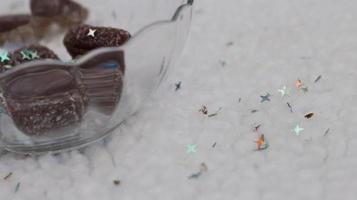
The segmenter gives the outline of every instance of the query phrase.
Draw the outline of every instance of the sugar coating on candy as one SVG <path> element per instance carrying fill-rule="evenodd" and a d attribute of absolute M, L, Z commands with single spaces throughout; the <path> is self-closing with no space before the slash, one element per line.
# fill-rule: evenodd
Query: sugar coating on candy
<path fill-rule="evenodd" d="M 40 135 L 46 132 L 46 131 L 67 126 L 81 121 L 85 112 L 86 106 L 86 101 L 78 87 L 74 77 L 70 72 L 62 69 L 47 69 L 43 71 L 37 71 L 33 72 L 24 70 L 11 77 L 3 83 L 3 87 L 5 104 L 10 115 L 17 127 L 25 133 L 32 135 Z"/>
<path fill-rule="evenodd" d="M 17 27 L 25 25 L 29 23 L 31 19 L 31 17 L 30 15 L 22 14 L 20 15 L 12 15 L 0 16 L 0 33 L 7 32 L 17 28 Z"/>
<path fill-rule="evenodd" d="M 1 52 L 0 53 L 0 73 L 1 73 L 7 70 L 12 68 L 12 65 L 14 65 L 14 61 L 12 60 L 11 55 L 9 52 L 5 51 Z"/>
<path fill-rule="evenodd" d="M 19 130 L 28 135 L 43 135 L 55 130 L 63 128 L 72 125 L 78 125 L 83 119 L 89 108 L 95 108 L 95 110 L 103 114 L 110 115 L 114 112 L 121 98 L 123 86 L 123 80 L 125 68 L 124 53 L 121 51 L 114 51 L 103 52 L 98 55 L 78 64 L 42 63 L 32 63 L 33 66 L 12 71 L 6 76 L 0 78 L 0 85 L 3 96 L 0 100 Z M 58 57 L 51 51 L 48 48 L 36 45 L 22 48 L 10 54 L 11 60 L 17 63 L 26 62 L 33 60 L 47 58 L 54 59 Z"/>
<path fill-rule="evenodd" d="M 20 64 L 25 63 L 30 61 L 48 59 L 59 60 L 58 56 L 51 50 L 48 48 L 44 46 L 38 45 L 29 45 L 31 46 L 24 47 L 13 52 L 0 52 L 0 73 L 4 72 L 15 67 Z"/>
<path fill-rule="evenodd" d="M 14 61 L 17 64 L 21 64 L 30 61 L 37 60 L 50 59 L 57 60 L 59 59 L 57 55 L 51 50 L 48 48 L 44 46 L 38 45 L 32 45 L 30 46 L 24 47 L 13 52 L 12 57 Z"/>
<path fill-rule="evenodd" d="M 41 134 L 46 131 L 67 126 L 73 124 L 82 120 L 83 105 L 81 97 L 78 93 L 72 93 L 70 92 L 63 94 L 63 97 L 48 97 L 44 99 L 41 99 L 34 101 L 25 100 L 21 101 L 16 101 L 11 99 L 7 101 L 8 108 L 11 112 L 11 116 L 17 127 L 25 133 L 30 134 L 37 135 Z"/>
<path fill-rule="evenodd" d="M 80 86 L 86 97 L 87 97 L 89 106 L 94 107 L 100 112 L 106 114 L 110 114 L 114 111 L 120 100 L 122 92 L 123 86 L 123 80 L 125 68 L 124 53 L 116 51 L 114 52 L 103 53 L 91 59 L 79 66 L 79 72 Z"/>
<path fill-rule="evenodd" d="M 81 86 L 85 94 L 88 99 L 89 104 L 95 106 L 99 111 L 104 113 L 109 114 L 113 112 L 121 97 L 123 85 L 123 76 L 122 72 L 119 68 L 117 69 L 107 69 L 104 68 L 100 69 L 81 69 L 80 72 L 81 82 Z"/>
<path fill-rule="evenodd" d="M 71 0 L 31 0 L 30 5 L 31 11 L 33 16 L 48 17 L 52 17 L 60 15 L 70 14 L 74 12 L 80 12 L 83 8 L 81 5 Z"/>
<path fill-rule="evenodd" d="M 75 58 L 75 57 L 83 55 L 92 50 L 102 47 L 118 47 L 122 45 L 129 40 L 131 36 L 129 32 L 125 31 L 125 30 L 107 27 L 97 27 L 86 25 L 80 25 L 76 27 L 71 29 L 66 35 L 64 39 L 64 44 L 71 56 Z M 89 33 L 93 33 L 90 36 Z"/>

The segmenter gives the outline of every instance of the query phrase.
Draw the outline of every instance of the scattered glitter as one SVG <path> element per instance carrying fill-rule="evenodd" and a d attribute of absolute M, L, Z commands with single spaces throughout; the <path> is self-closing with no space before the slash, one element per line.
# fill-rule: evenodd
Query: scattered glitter
<path fill-rule="evenodd" d="M 302 128 L 298 125 L 296 125 L 296 126 L 293 130 L 298 137 L 303 130 L 304 132 L 304 128 Z"/>
<path fill-rule="evenodd" d="M 257 149 L 255 150 L 260 151 L 267 149 L 269 146 L 268 142 L 266 140 L 264 135 L 262 134 L 255 143 L 257 144 Z"/>
<path fill-rule="evenodd" d="M 23 60 L 31 60 L 38 59 L 40 58 L 37 51 L 25 50 L 24 50 L 20 52 L 21 55 Z"/>
<path fill-rule="evenodd" d="M 324 135 L 325 136 L 329 133 L 330 129 L 329 127 L 325 132 Z"/>
<path fill-rule="evenodd" d="M 2 179 L 6 180 L 11 177 L 13 173 L 11 172 Z"/>
<path fill-rule="evenodd" d="M 32 60 L 31 54 L 32 55 L 30 51 L 26 50 L 24 50 L 20 52 L 21 55 L 23 60 Z"/>
<path fill-rule="evenodd" d="M 282 97 L 284 97 L 288 95 L 289 95 L 290 91 L 285 85 L 283 88 L 278 90 L 278 92 L 280 92 Z"/>
<path fill-rule="evenodd" d="M 182 82 L 180 81 L 176 83 L 175 84 L 175 91 L 177 91 L 181 89 L 181 86 Z"/>
<path fill-rule="evenodd" d="M 208 171 L 208 168 L 206 164 L 205 163 L 202 163 L 200 164 L 200 168 L 199 172 L 191 174 L 188 178 L 189 179 L 198 179 L 203 173 Z"/>
<path fill-rule="evenodd" d="M 263 103 L 267 101 L 267 102 L 270 101 L 270 98 L 268 97 L 272 96 L 268 93 L 265 94 L 267 95 L 262 96 L 264 95 L 259 96 L 261 97 L 261 103 Z"/>
<path fill-rule="evenodd" d="M 317 83 L 322 77 L 320 74 L 315 80 L 314 83 Z"/>
<path fill-rule="evenodd" d="M 8 53 L 9 52 L 3 52 L 1 53 L 0 54 L 0 62 L 5 63 L 6 61 L 10 61 L 10 59 Z"/>
<path fill-rule="evenodd" d="M 209 117 L 213 117 L 217 115 L 218 115 L 218 113 L 214 113 L 207 116 Z"/>
<path fill-rule="evenodd" d="M 254 131 L 257 132 L 261 126 L 261 124 L 258 125 L 254 127 Z"/>
<path fill-rule="evenodd" d="M 207 172 L 208 170 L 208 168 L 206 164 L 205 163 L 201 163 L 200 167 L 200 171 L 203 172 Z"/>
<path fill-rule="evenodd" d="M 115 180 L 114 179 L 113 184 L 117 186 L 120 185 L 121 181 L 119 180 Z"/>
<path fill-rule="evenodd" d="M 37 51 L 29 51 L 29 53 L 31 57 L 32 60 L 37 59 L 39 59 L 40 58 Z"/>
<path fill-rule="evenodd" d="M 299 78 L 295 83 L 296 88 L 299 89 L 303 86 L 303 84 L 301 80 Z"/>
<path fill-rule="evenodd" d="M 189 179 L 198 179 L 202 174 L 202 172 L 196 172 L 198 173 L 194 173 L 187 178 Z"/>
<path fill-rule="evenodd" d="M 235 44 L 233 43 L 235 42 L 231 41 L 227 43 L 226 42 L 226 46 L 233 46 Z"/>
<path fill-rule="evenodd" d="M 222 67 L 226 66 L 227 62 L 226 64 L 226 61 L 220 60 L 219 62 Z"/>
<path fill-rule="evenodd" d="M 202 108 L 198 111 L 205 115 L 209 114 L 208 113 L 208 110 L 206 106 L 202 106 Z"/>
<path fill-rule="evenodd" d="M 187 150 L 185 151 L 188 153 L 196 153 L 196 149 L 197 145 L 195 144 L 189 144 L 187 145 L 186 146 Z"/>
<path fill-rule="evenodd" d="M 212 148 L 215 148 L 217 144 L 217 142 L 215 142 L 212 146 Z"/>
<path fill-rule="evenodd" d="M 253 110 L 252 108 L 251 113 L 255 113 L 259 111 L 260 110 L 254 109 Z"/>
<path fill-rule="evenodd" d="M 309 119 L 313 117 L 314 115 L 314 113 L 309 113 L 305 115 L 305 118 Z"/>
<path fill-rule="evenodd" d="M 308 88 L 309 87 L 302 87 L 303 92 L 305 92 L 305 93 L 309 91 Z"/>
<path fill-rule="evenodd" d="M 293 113 L 293 110 L 291 105 L 288 101 L 287 104 L 289 108 L 291 113 Z"/>
<path fill-rule="evenodd" d="M 222 109 L 222 107 L 220 107 L 215 113 L 207 115 L 209 116 L 207 117 L 213 117 L 218 115 L 218 114 Z"/>
<path fill-rule="evenodd" d="M 17 193 L 18 192 L 20 187 L 20 183 L 18 182 L 15 188 L 15 193 Z"/>
<path fill-rule="evenodd" d="M 87 36 L 93 37 L 94 39 L 96 31 L 95 29 L 89 29 L 89 32 L 88 30 Z"/>

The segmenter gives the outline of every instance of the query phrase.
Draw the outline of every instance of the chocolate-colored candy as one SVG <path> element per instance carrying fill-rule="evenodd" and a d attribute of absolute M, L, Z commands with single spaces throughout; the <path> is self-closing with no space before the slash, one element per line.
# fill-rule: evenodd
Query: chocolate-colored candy
<path fill-rule="evenodd" d="M 24 47 L 13 52 L 12 57 L 16 65 L 31 61 L 38 60 L 48 59 L 59 60 L 58 56 L 51 50 L 48 48 L 44 46 L 38 45 L 29 45 L 31 46 Z"/>
<path fill-rule="evenodd" d="M 62 12 L 62 16 L 66 17 L 63 23 L 64 23 L 68 25 L 84 23 L 83 22 L 86 18 L 87 20 L 88 14 L 88 10 L 78 3 L 75 2 L 70 0 L 67 0 L 65 4 L 64 5 Z"/>
<path fill-rule="evenodd" d="M 112 51 L 99 55 L 80 65 L 79 75 L 81 80 L 80 85 L 85 95 L 88 99 L 89 106 L 95 107 L 99 111 L 105 114 L 111 114 L 115 109 L 121 97 L 123 86 L 123 79 L 125 68 L 124 55 L 122 51 Z"/>
<path fill-rule="evenodd" d="M 117 106 L 121 97 L 123 86 L 123 73 L 125 69 L 124 55 L 122 51 L 114 50 L 108 50 L 79 63 L 70 64 L 66 63 L 30 63 L 28 67 L 12 71 L 5 76 L 0 76 L 0 89 L 2 93 L 0 100 L 7 112 L 14 122 L 17 128 L 27 135 L 43 135 L 57 129 L 75 125 L 81 122 L 87 112 L 88 108 L 93 108 L 97 111 L 107 115 L 111 115 Z"/>
<path fill-rule="evenodd" d="M 67 126 L 81 121 L 85 112 L 85 108 L 86 102 L 77 85 L 75 78 L 72 74 L 72 67 L 58 66 L 38 66 L 31 68 L 27 68 L 14 73 L 8 76 L 1 84 L 4 98 L 6 103 L 6 107 L 16 126 L 25 133 L 32 135 L 40 135 L 50 130 Z"/>
<path fill-rule="evenodd" d="M 31 16 L 29 15 L 24 14 L 20 15 L 14 15 L 0 16 L 0 33 L 7 32 L 17 28 L 17 27 L 25 25 L 29 23 L 31 18 Z"/>
<path fill-rule="evenodd" d="M 2 73 L 12 68 L 15 64 L 13 57 L 12 59 L 12 54 L 7 52 L 1 52 L 0 55 L 1 53 L 0 60 L 0 73 Z"/>
<path fill-rule="evenodd" d="M 47 17 L 51 17 L 56 16 L 61 14 L 65 3 L 68 1 L 66 0 L 31 0 L 30 5 L 31 10 L 33 15 L 36 16 Z"/>
<path fill-rule="evenodd" d="M 124 30 L 120 29 L 104 27 L 97 27 L 86 25 L 81 25 L 71 29 L 66 35 L 64 39 L 64 44 L 71 56 L 75 58 L 75 57 L 83 55 L 92 50 L 102 47 L 118 47 L 122 45 L 131 38 L 130 33 Z M 94 36 L 89 32 L 94 30 Z"/>
<path fill-rule="evenodd" d="M 7 53 L 7 58 L 10 58 L 3 61 L 5 62 L 1 62 L 2 60 L 0 59 L 0 73 L 4 72 L 20 64 L 36 60 L 49 59 L 59 60 L 58 56 L 51 50 L 44 46 L 38 45 L 29 45 L 31 46 L 24 47 L 15 51 L 11 53 Z"/>
<path fill-rule="evenodd" d="M 30 5 L 33 16 L 40 17 L 48 17 L 55 18 L 51 20 L 54 20 L 58 21 L 62 23 L 77 24 L 82 22 L 87 18 L 88 14 L 88 10 L 83 7 L 79 4 L 71 0 L 31 0 Z"/>

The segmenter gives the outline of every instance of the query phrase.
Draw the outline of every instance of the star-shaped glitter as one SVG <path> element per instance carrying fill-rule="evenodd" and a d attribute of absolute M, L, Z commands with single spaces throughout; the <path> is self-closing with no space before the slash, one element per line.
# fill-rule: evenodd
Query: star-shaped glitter
<path fill-rule="evenodd" d="M 260 98 L 261 96 L 261 103 L 265 102 L 266 101 L 270 101 L 270 96 L 271 96 L 268 92 L 265 96 L 261 95 Z"/>
<path fill-rule="evenodd" d="M 23 60 L 32 60 L 31 54 L 32 55 L 30 51 L 26 50 L 24 50 L 20 52 L 21 55 Z"/>
<path fill-rule="evenodd" d="M 282 97 L 284 97 L 288 95 L 289 95 L 290 91 L 285 85 L 283 88 L 278 90 L 278 92 L 280 92 Z"/>
<path fill-rule="evenodd" d="M 196 172 L 198 173 L 193 173 L 192 175 L 187 178 L 189 179 L 195 179 L 199 178 L 202 174 L 202 172 Z"/>
<path fill-rule="evenodd" d="M 303 86 L 303 84 L 301 80 L 299 78 L 295 83 L 296 88 L 299 89 Z"/>
<path fill-rule="evenodd" d="M 304 132 L 304 128 L 303 128 L 298 125 L 297 124 L 293 130 L 298 137 L 303 130 Z"/>
<path fill-rule="evenodd" d="M 8 53 L 9 52 L 4 52 L 0 53 L 0 61 L 4 63 L 4 62 L 9 61 L 10 61 L 10 59 Z"/>
<path fill-rule="evenodd" d="M 94 29 L 89 29 L 89 31 L 87 35 L 88 36 L 90 36 L 94 38 L 95 36 L 96 30 Z"/>
<path fill-rule="evenodd" d="M 181 89 L 181 86 L 182 82 L 180 81 L 176 83 L 175 84 L 175 88 L 176 86 L 175 91 L 177 91 Z"/>
<path fill-rule="evenodd" d="M 257 149 L 255 150 L 260 151 L 267 149 L 269 146 L 269 144 L 265 138 L 266 137 L 262 134 L 255 143 L 257 144 Z"/>
<path fill-rule="evenodd" d="M 187 150 L 185 151 L 188 153 L 195 153 L 196 151 L 196 149 L 197 145 L 193 144 L 190 144 L 186 145 Z"/>
<path fill-rule="evenodd" d="M 29 51 L 29 53 L 31 57 L 31 59 L 39 59 L 40 58 L 37 51 Z"/>
<path fill-rule="evenodd" d="M 257 144 L 257 149 L 260 149 L 261 147 L 264 143 L 264 135 L 261 135 L 257 141 L 254 142 Z"/>

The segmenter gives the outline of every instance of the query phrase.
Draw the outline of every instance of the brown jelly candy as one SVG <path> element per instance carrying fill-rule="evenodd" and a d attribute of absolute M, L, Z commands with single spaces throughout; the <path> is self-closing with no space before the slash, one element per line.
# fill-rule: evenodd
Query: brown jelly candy
<path fill-rule="evenodd" d="M 115 109 L 118 104 L 121 97 L 123 86 L 123 79 L 125 68 L 124 53 L 121 51 L 113 50 L 109 50 L 108 52 L 99 55 L 83 63 L 79 66 L 79 70 L 80 84 L 81 88 L 88 100 L 89 106 L 93 107 L 100 112 L 107 114 L 111 114 Z"/>
<path fill-rule="evenodd" d="M 44 46 L 38 45 L 30 45 L 9 53 L 8 52 L 4 52 L 0 53 L 0 73 L 10 69 L 17 65 L 27 62 L 38 60 L 48 59 L 59 60 L 58 56 L 51 50 L 48 48 Z M 2 60 L 1 56 L 4 56 Z"/>
<path fill-rule="evenodd" d="M 14 52 L 13 53 L 12 57 L 14 60 L 16 64 L 20 64 L 31 61 L 38 60 L 50 59 L 55 60 L 59 60 L 58 56 L 51 50 L 48 48 L 44 46 L 38 45 L 30 45 L 17 50 Z"/>
<path fill-rule="evenodd" d="M 78 3 L 75 2 L 71 0 L 31 0 L 30 5 L 31 11 L 33 16 L 39 17 L 52 18 L 51 20 L 54 20 L 60 23 L 69 24 L 77 24 L 81 23 L 87 18 L 88 14 L 88 10 Z"/>
<path fill-rule="evenodd" d="M 49 130 L 64 127 L 81 121 L 85 110 L 85 99 L 78 88 L 75 77 L 72 74 L 72 67 L 60 66 L 35 66 L 37 67 L 27 68 L 15 72 L 5 78 L 1 84 L 6 108 L 17 127 L 25 133 L 32 135 L 40 135 Z"/>
<path fill-rule="evenodd" d="M 12 68 L 15 64 L 13 57 L 12 59 L 12 54 L 8 53 L 10 52 L 2 51 L 4 52 L 0 52 L 0 73 L 2 73 Z"/>
<path fill-rule="evenodd" d="M 7 32 L 29 23 L 31 19 L 31 17 L 30 15 L 22 14 L 20 15 L 12 15 L 0 16 L 0 33 Z"/>
<path fill-rule="evenodd" d="M 62 12 L 64 5 L 67 1 L 68 0 L 31 0 L 30 5 L 31 11 L 33 16 L 48 17 L 53 17 L 62 14 Z"/>
<path fill-rule="evenodd" d="M 26 43 L 35 41 L 34 40 L 34 31 L 32 27 L 31 26 L 31 21 L 32 17 L 30 15 L 22 14 L 20 15 L 10 15 L 0 16 L 0 45 L 2 45 L 6 43 L 6 42 L 11 43 L 12 41 Z"/>
<path fill-rule="evenodd" d="M 107 115 L 111 115 L 117 106 L 121 96 L 123 87 L 124 55 L 122 51 L 109 49 L 79 63 L 72 64 L 60 63 L 39 63 L 35 62 L 31 63 L 25 68 L 15 70 L 10 72 L 5 76 L 0 76 L 0 87 L 2 94 L 1 102 L 19 130 L 28 135 L 43 135 L 57 129 L 79 124 L 83 119 L 89 108 L 93 108 L 99 112 Z"/>
<path fill-rule="evenodd" d="M 131 36 L 129 32 L 125 31 L 125 30 L 107 27 L 98 27 L 87 25 L 80 25 L 71 29 L 66 35 L 64 39 L 64 44 L 71 56 L 75 58 L 83 55 L 92 50 L 102 47 L 118 47 L 122 45 L 129 40 Z"/>

